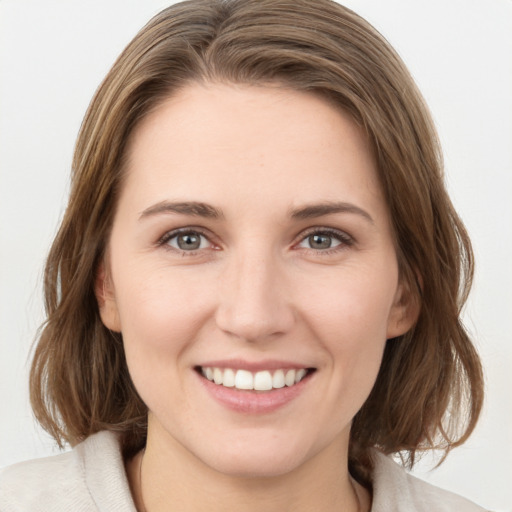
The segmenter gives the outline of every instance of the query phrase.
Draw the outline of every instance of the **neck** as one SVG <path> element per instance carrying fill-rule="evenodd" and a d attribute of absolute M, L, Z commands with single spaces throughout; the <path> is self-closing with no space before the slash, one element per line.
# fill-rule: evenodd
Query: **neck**
<path fill-rule="evenodd" d="M 348 446 L 342 447 L 336 442 L 311 458 L 299 467 L 283 475 L 267 477 L 254 477 L 225 475 L 207 466 L 177 443 L 163 444 L 149 435 L 146 449 L 127 464 L 127 471 L 138 512 L 162 512 L 172 510 L 191 512 L 207 510 L 214 512 L 243 510 L 247 512 L 282 512 L 286 511 L 307 512 L 321 510 L 325 512 L 367 512 L 370 508 L 370 497 L 368 492 L 350 477 L 346 455 Z"/>

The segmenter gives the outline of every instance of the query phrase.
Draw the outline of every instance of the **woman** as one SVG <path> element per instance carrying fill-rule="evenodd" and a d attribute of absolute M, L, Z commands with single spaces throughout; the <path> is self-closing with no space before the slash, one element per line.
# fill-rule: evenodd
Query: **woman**
<path fill-rule="evenodd" d="M 71 453 L 10 468 L 1 475 L 0 508 L 8 510 L 129 510 L 268 509 L 373 511 L 388 510 L 482 510 L 466 500 L 413 479 L 385 455 L 399 453 L 410 467 L 419 451 L 434 448 L 449 450 L 465 441 L 474 428 L 483 402 L 480 361 L 458 318 L 472 279 L 472 254 L 468 237 L 444 190 L 437 138 L 423 101 L 401 61 L 378 33 L 356 14 L 330 1 L 193 1 L 175 5 L 154 18 L 123 52 L 93 99 L 77 142 L 69 206 L 47 262 L 46 277 L 48 320 L 38 344 L 31 373 L 32 404 L 39 422 L 62 444 L 75 446 Z"/>

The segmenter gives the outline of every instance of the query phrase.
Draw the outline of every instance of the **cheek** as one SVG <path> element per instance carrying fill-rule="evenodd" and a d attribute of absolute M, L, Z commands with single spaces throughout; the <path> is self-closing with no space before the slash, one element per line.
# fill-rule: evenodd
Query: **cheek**
<path fill-rule="evenodd" d="M 302 300 L 307 301 L 306 316 L 309 330 L 322 345 L 325 353 L 329 354 L 330 363 L 333 373 L 333 392 L 351 397 L 355 408 L 359 408 L 366 399 L 373 385 L 381 364 L 383 352 L 386 344 L 388 319 L 393 305 L 398 275 L 390 264 L 390 270 L 380 272 L 371 270 L 347 272 L 338 278 L 325 283 L 323 288 L 309 288 L 310 293 L 304 294 Z"/>
<path fill-rule="evenodd" d="M 166 269 L 146 269 L 142 266 L 136 269 L 125 269 L 125 275 L 130 275 L 129 279 L 117 280 L 122 285 L 115 289 L 117 299 L 124 343 L 129 366 L 133 367 L 133 371 L 142 366 L 157 368 L 164 365 L 175 365 L 178 356 L 185 351 L 197 336 L 198 331 L 211 314 L 212 306 L 212 291 L 207 292 L 200 280 L 191 275 L 183 277 Z"/>
<path fill-rule="evenodd" d="M 346 270 L 338 275 L 330 276 L 322 281 L 317 279 L 314 283 L 306 283 L 301 294 L 301 301 L 304 305 L 302 309 L 306 312 L 312 327 L 323 334 L 319 337 L 327 340 L 334 340 L 339 339 L 344 341 L 343 346 L 347 348 L 357 348 L 362 349 L 366 344 L 379 343 L 385 340 L 388 321 L 393 305 L 397 287 L 398 274 L 391 264 L 388 268 L 370 267 Z"/>
<path fill-rule="evenodd" d="M 188 357 L 199 335 L 200 330 L 211 315 L 211 296 L 198 289 L 199 283 L 192 279 L 181 279 L 179 274 L 169 272 L 169 269 L 151 269 L 147 271 L 141 266 L 136 272 L 131 269 L 130 278 L 122 281 L 122 288 L 116 289 L 119 300 L 119 312 L 121 321 L 123 341 L 129 373 L 139 394 L 150 410 L 159 412 L 164 416 L 169 410 L 169 400 L 172 396 L 173 409 L 188 410 L 186 382 L 190 377 L 190 357 Z"/>

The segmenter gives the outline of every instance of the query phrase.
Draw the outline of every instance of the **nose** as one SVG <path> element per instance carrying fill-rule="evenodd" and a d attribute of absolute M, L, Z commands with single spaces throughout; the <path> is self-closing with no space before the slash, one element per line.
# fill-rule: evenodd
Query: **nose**
<path fill-rule="evenodd" d="M 290 331 L 295 321 L 294 309 L 289 299 L 289 292 L 282 266 L 269 254 L 258 255 L 246 253 L 236 256 L 227 264 L 223 273 L 220 277 L 218 304 L 216 315 L 217 326 L 226 333 L 248 342 L 262 342 L 273 339 Z"/>

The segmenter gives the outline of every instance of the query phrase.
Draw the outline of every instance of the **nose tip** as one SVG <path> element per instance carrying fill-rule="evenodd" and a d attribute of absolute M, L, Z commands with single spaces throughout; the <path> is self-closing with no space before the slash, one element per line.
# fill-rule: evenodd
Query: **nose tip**
<path fill-rule="evenodd" d="M 289 331 L 295 321 L 293 309 L 288 297 L 284 276 L 270 259 L 253 262 L 247 261 L 229 270 L 227 275 L 222 276 L 222 284 L 216 314 L 216 322 L 218 327 L 226 333 L 248 342 L 259 342 L 272 339 Z"/>

